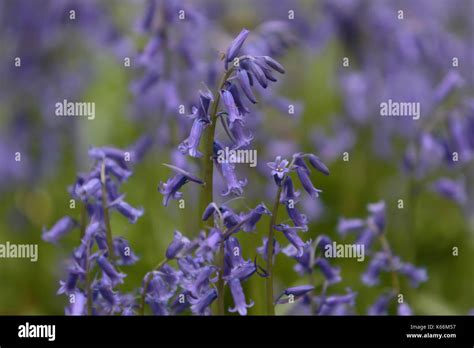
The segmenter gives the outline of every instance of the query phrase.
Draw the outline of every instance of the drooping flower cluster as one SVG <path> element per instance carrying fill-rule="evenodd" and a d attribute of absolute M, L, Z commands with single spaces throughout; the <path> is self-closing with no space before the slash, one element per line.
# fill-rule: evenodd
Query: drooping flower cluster
<path fill-rule="evenodd" d="M 254 261 L 243 259 L 240 243 L 235 235 L 238 231 L 253 232 L 262 214 L 270 214 L 263 204 L 245 213 L 238 214 L 226 205 L 219 207 L 212 202 L 205 211 L 202 217 L 205 221 L 213 217 L 216 224 L 206 234 L 203 230 L 196 239 L 190 240 L 179 232 L 175 232 L 174 238 L 167 249 L 164 263 L 145 276 L 144 286 L 142 290 L 142 295 L 154 314 L 159 315 L 179 314 L 187 310 L 197 315 L 207 315 L 211 314 L 210 305 L 217 299 L 218 291 L 215 287 L 219 274 L 230 290 L 235 304 L 234 308 L 228 308 L 229 312 L 237 312 L 241 315 L 246 315 L 248 307 L 252 306 L 253 302 L 247 303 L 241 283 L 260 270 Z M 224 251 L 224 270 L 214 265 L 221 247 Z M 172 260 L 176 260 L 177 270 L 169 265 Z"/>
<path fill-rule="evenodd" d="M 253 138 L 246 126 L 246 119 L 250 112 L 248 102 L 255 104 L 257 100 L 252 90 L 254 83 L 258 83 L 262 88 L 267 88 L 270 81 L 276 81 L 272 71 L 284 73 L 283 67 L 276 61 L 268 56 L 239 55 L 243 45 L 249 34 L 248 30 L 244 29 L 234 40 L 228 48 L 224 59 L 225 71 L 224 78 L 219 87 L 218 96 L 214 96 L 210 90 L 200 91 L 198 105 L 192 107 L 192 113 L 186 117 L 193 121 L 190 134 L 178 147 L 181 153 L 194 157 L 201 157 L 202 153 L 199 148 L 203 134 L 206 128 L 220 119 L 232 143 L 231 148 L 235 149 L 248 146 Z M 223 163 L 217 161 L 219 151 L 224 146 L 215 139 L 213 148 L 214 152 L 213 156 L 218 170 L 227 184 L 227 190 L 222 191 L 224 196 L 231 193 L 235 195 L 241 195 L 247 180 L 238 180 L 235 173 L 235 164 L 227 162 Z M 221 100 L 225 110 L 219 110 Z"/>
<path fill-rule="evenodd" d="M 365 272 L 362 274 L 361 279 L 364 284 L 370 287 L 380 284 L 380 274 L 386 272 L 391 273 L 392 278 L 391 289 L 383 293 L 373 305 L 368 310 L 368 314 L 373 315 L 378 315 L 387 314 L 390 304 L 396 300 L 398 308 L 396 312 L 400 315 L 408 315 L 412 313 L 411 308 L 404 299 L 402 290 L 400 286 L 399 275 L 406 277 L 411 287 L 417 287 L 428 279 L 427 273 L 424 268 L 418 268 L 410 263 L 401 261 L 401 259 L 393 253 L 387 240 L 385 235 L 386 225 L 386 211 L 385 202 L 382 201 L 368 205 L 369 216 L 365 219 L 352 219 L 340 218 L 338 225 L 338 233 L 343 236 L 350 235 L 355 235 L 356 239 L 355 244 L 360 244 L 365 246 L 364 250 L 367 255 L 371 255 L 371 259 Z M 377 249 L 374 245 L 376 240 L 380 240 L 381 248 Z"/>
<path fill-rule="evenodd" d="M 131 294 L 122 294 L 113 289 L 122 283 L 126 275 L 120 271 L 118 267 L 133 264 L 139 259 L 133 252 L 127 240 L 120 236 L 113 237 L 110 225 L 109 212 L 116 211 L 122 215 L 131 223 L 135 223 L 139 217 L 143 215 L 143 209 L 134 207 L 125 201 L 125 195 L 119 193 L 119 186 L 132 175 L 131 165 L 140 161 L 151 144 L 149 137 L 145 136 L 139 140 L 128 149 L 123 150 L 112 147 L 98 147 L 89 149 L 89 156 L 95 163 L 91 172 L 79 174 L 77 180 L 69 189 L 74 207 L 77 201 L 82 207 L 82 214 L 79 222 L 68 216 L 62 217 L 50 230 L 44 229 L 42 239 L 48 242 L 56 243 L 75 228 L 79 228 L 81 232 L 80 238 L 81 244 L 75 249 L 67 267 L 67 275 L 65 280 L 60 282 L 59 294 L 66 294 L 70 303 L 66 309 L 66 314 L 71 315 L 100 314 L 109 314 L 120 313 L 125 315 L 134 313 L 135 303 L 135 297 Z M 100 270 L 100 276 L 94 276 L 96 267 Z"/>
<path fill-rule="evenodd" d="M 273 254 L 268 250 L 269 242 L 267 237 L 259 251 L 267 262 L 274 262 L 274 256 L 280 251 L 297 261 L 295 269 L 301 276 L 311 275 L 316 267 L 320 270 L 326 280 L 327 286 L 341 281 L 339 269 L 331 266 L 327 259 L 323 257 L 316 257 L 316 248 L 323 250 L 325 244 L 331 243 L 329 237 L 323 235 L 314 243 L 310 240 L 305 243 L 297 233 L 308 231 L 308 218 L 298 210 L 297 205 L 299 201 L 300 192 L 296 190 L 290 173 L 296 173 L 302 187 L 311 198 L 317 198 L 322 191 L 314 187 L 310 177 L 311 171 L 305 160 L 315 169 L 325 175 L 329 175 L 329 169 L 315 154 L 295 153 L 291 162 L 278 156 L 275 161 L 267 164 L 272 169 L 271 174 L 278 188 L 277 204 L 284 204 L 288 215 L 293 225 L 281 223 L 271 227 L 283 234 L 290 244 L 281 250 L 275 239 L 273 243 Z M 291 300 L 305 296 L 315 288 L 311 285 L 306 285 L 301 287 L 286 289 L 278 299 L 276 303 L 284 303 L 289 299 L 281 300 L 282 295 L 292 296 Z M 271 254 L 272 260 L 268 260 Z"/>

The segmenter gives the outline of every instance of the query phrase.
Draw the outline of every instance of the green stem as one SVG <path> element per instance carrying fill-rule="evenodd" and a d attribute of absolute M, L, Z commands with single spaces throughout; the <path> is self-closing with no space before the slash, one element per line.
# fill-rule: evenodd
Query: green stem
<path fill-rule="evenodd" d="M 107 192 L 106 187 L 105 166 L 105 162 L 103 162 L 101 168 L 101 173 L 102 195 L 102 205 L 103 211 L 106 230 L 106 237 L 108 250 L 110 259 L 113 261 L 115 260 L 115 255 L 113 247 L 113 243 L 112 232 L 110 223 L 109 210 L 107 206 Z"/>
<path fill-rule="evenodd" d="M 267 276 L 266 281 L 266 291 L 267 311 L 267 315 L 275 315 L 274 303 L 273 286 L 273 269 L 274 239 L 274 226 L 276 223 L 278 211 L 280 204 L 280 198 L 282 190 L 282 185 L 279 185 L 276 196 L 269 225 L 267 246 L 266 265 Z"/>
<path fill-rule="evenodd" d="M 385 235 L 381 234 L 379 238 L 385 253 L 389 256 L 389 262 L 391 271 L 392 281 L 392 287 L 397 295 L 400 291 L 400 286 L 399 282 L 398 275 L 395 269 L 395 265 L 393 259 L 393 255 L 388 241 Z"/>
<path fill-rule="evenodd" d="M 203 168 L 203 172 L 202 177 L 205 183 L 200 197 L 198 215 L 199 222 L 201 220 L 201 216 L 205 209 L 213 200 L 213 170 L 214 172 L 213 150 L 216 126 L 218 115 L 218 110 L 221 96 L 220 95 L 220 91 L 224 86 L 227 80 L 234 71 L 234 67 L 227 70 L 219 84 L 215 94 L 216 98 L 212 106 L 210 114 L 210 124 L 204 132 L 203 143 L 204 141 Z M 219 315 L 225 315 L 225 307 L 224 296 L 225 284 L 223 279 L 224 259 L 224 242 L 222 242 L 218 260 L 219 273 L 218 274 L 218 300 L 217 298 L 218 307 L 217 311 Z M 202 221 L 202 228 L 206 224 Z"/>
<path fill-rule="evenodd" d="M 217 117 L 220 100 L 220 91 L 224 86 L 227 80 L 235 69 L 232 67 L 231 69 L 227 70 L 222 79 L 215 94 L 216 98 L 212 106 L 210 117 L 210 125 L 204 130 L 203 141 L 204 150 L 203 151 L 203 172 L 202 177 L 205 183 L 203 186 L 203 190 L 200 196 L 199 208 L 198 212 L 199 216 L 199 221 L 201 221 L 201 216 L 208 204 L 213 201 L 213 171 L 214 167 L 213 156 L 213 147 L 215 135 Z"/>
<path fill-rule="evenodd" d="M 165 258 L 150 272 L 148 274 L 145 281 L 142 293 L 140 300 L 140 305 L 139 314 L 143 316 L 145 311 L 145 300 L 149 285 L 152 279 L 153 273 L 153 271 L 159 271 L 169 260 Z"/>

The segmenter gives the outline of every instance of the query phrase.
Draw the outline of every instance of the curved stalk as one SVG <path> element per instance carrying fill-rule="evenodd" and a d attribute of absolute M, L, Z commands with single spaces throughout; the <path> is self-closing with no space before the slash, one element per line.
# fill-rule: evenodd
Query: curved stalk
<path fill-rule="evenodd" d="M 278 211 L 280 204 L 280 198 L 282 190 L 282 185 L 279 185 L 276 196 L 272 211 L 268 234 L 266 262 L 267 266 L 266 269 L 267 273 L 266 284 L 266 289 L 267 315 L 275 315 L 274 303 L 273 286 L 273 269 L 274 239 L 274 226 L 276 222 Z"/>

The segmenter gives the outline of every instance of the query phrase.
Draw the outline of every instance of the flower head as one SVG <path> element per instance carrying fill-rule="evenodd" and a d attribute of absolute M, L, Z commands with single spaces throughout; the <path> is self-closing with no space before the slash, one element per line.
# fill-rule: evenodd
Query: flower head
<path fill-rule="evenodd" d="M 56 242 L 65 235 L 78 226 L 77 222 L 69 216 L 65 216 L 58 221 L 50 230 L 43 228 L 42 239 L 45 241 L 52 243 Z"/>

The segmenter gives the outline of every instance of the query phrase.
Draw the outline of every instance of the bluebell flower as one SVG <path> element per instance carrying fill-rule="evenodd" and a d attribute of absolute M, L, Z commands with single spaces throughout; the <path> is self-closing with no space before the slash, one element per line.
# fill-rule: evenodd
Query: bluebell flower
<path fill-rule="evenodd" d="M 191 278 L 185 280 L 183 286 L 192 296 L 198 296 L 201 292 L 209 287 L 209 284 L 215 280 L 210 278 L 215 271 L 215 267 L 213 266 L 206 265 L 196 269 Z"/>
<path fill-rule="evenodd" d="M 132 174 L 133 173 L 129 170 L 119 165 L 114 161 L 113 160 L 105 159 L 104 162 L 105 166 L 105 170 L 107 174 L 111 174 L 117 178 L 120 182 L 126 181 Z M 93 194 L 89 193 L 87 189 L 84 189 L 88 196 Z M 97 180 L 99 179 L 94 179 Z M 100 184 L 99 187 L 100 189 Z"/>
<path fill-rule="evenodd" d="M 209 89 L 208 89 L 204 91 L 200 90 L 199 93 L 199 103 L 198 107 L 193 106 L 192 110 L 192 114 L 187 117 L 194 119 L 198 119 L 204 122 L 204 123 L 208 123 L 210 122 L 210 118 L 208 113 L 210 104 L 214 99 L 212 93 Z"/>
<path fill-rule="evenodd" d="M 127 162 L 126 160 L 128 151 L 112 147 L 105 146 L 103 147 L 93 147 L 89 149 L 88 154 L 90 158 L 100 161 L 106 158 L 112 159 L 124 168 L 127 168 Z"/>
<path fill-rule="evenodd" d="M 297 226 L 293 227 L 285 224 L 281 224 L 274 226 L 275 229 L 282 232 L 288 240 L 297 250 L 297 256 L 302 256 L 304 251 L 305 245 L 307 245 L 303 241 L 299 236 L 297 232 L 301 230 L 302 230 L 302 228 Z"/>
<path fill-rule="evenodd" d="M 313 198 L 314 198 L 318 197 L 320 192 L 323 192 L 320 190 L 315 188 L 313 185 L 306 169 L 298 166 L 297 168 L 296 166 L 296 171 L 297 173 L 301 183 L 306 192 Z"/>
<path fill-rule="evenodd" d="M 229 90 L 223 89 L 221 91 L 222 100 L 225 107 L 227 111 L 227 114 L 230 124 L 231 125 L 238 120 L 242 120 L 242 116 L 238 109 L 233 97 L 232 93 Z"/>
<path fill-rule="evenodd" d="M 278 297 L 275 302 L 276 303 L 288 303 L 288 300 L 281 300 L 281 299 L 284 295 L 288 296 L 292 296 L 294 300 L 295 300 L 301 297 L 314 290 L 315 287 L 311 285 L 300 285 L 302 286 L 297 286 L 288 288 L 283 291 Z"/>
<path fill-rule="evenodd" d="M 362 275 L 361 279 L 363 283 L 369 286 L 373 286 L 378 284 L 380 280 L 379 278 L 382 271 L 387 271 L 389 268 L 389 260 L 388 255 L 382 252 L 377 252 L 370 261 L 368 266 L 366 270 Z"/>
<path fill-rule="evenodd" d="M 79 291 L 77 291 L 73 293 L 75 301 L 69 304 L 65 309 L 65 315 L 72 316 L 81 316 L 86 314 L 86 310 L 87 298 L 83 293 L 84 292 L 77 290 Z"/>
<path fill-rule="evenodd" d="M 208 204 L 208 205 L 205 209 L 202 216 L 202 220 L 205 221 L 206 221 L 215 213 L 217 205 L 213 202 L 212 202 Z"/>
<path fill-rule="evenodd" d="M 170 309 L 171 309 L 173 315 L 178 315 L 182 313 L 190 307 L 190 303 L 188 302 L 187 297 L 190 295 L 186 292 L 179 292 L 181 293 L 177 293 L 177 294 L 173 300 L 170 305 Z"/>
<path fill-rule="evenodd" d="M 326 235 L 325 235 L 321 234 L 323 235 L 319 235 L 314 244 L 315 251 L 317 249 L 319 249 L 321 253 L 324 253 L 326 250 L 326 246 L 327 246 L 332 244 L 332 240 Z"/>
<path fill-rule="evenodd" d="M 159 271 L 152 271 L 152 278 L 149 284 L 149 287 L 147 291 L 148 299 L 153 302 L 157 302 L 162 304 L 166 304 L 173 296 L 177 288 L 177 284 L 173 281 L 170 282 L 165 278 L 163 273 Z"/>
<path fill-rule="evenodd" d="M 65 216 L 58 221 L 50 230 L 43 228 L 42 235 L 42 239 L 47 242 L 54 243 L 58 242 L 60 238 L 67 234 L 72 230 L 78 226 L 77 222 L 69 216 Z"/>
<path fill-rule="evenodd" d="M 328 261 L 326 259 L 322 258 L 317 258 L 314 265 L 318 266 L 322 273 L 326 279 L 326 280 L 329 285 L 337 283 L 341 281 L 340 272 L 340 268 L 336 267 L 332 267 Z"/>
<path fill-rule="evenodd" d="M 110 207 L 115 209 L 128 219 L 130 223 L 136 223 L 137 219 L 142 216 L 144 212 L 143 208 L 137 208 L 133 207 L 122 199 L 120 199 L 111 204 Z"/>
<path fill-rule="evenodd" d="M 243 44 L 247 38 L 250 32 L 246 29 L 244 28 L 239 34 L 232 42 L 229 46 L 226 53 L 225 60 L 225 66 L 227 70 L 228 64 L 228 63 L 234 60 L 237 56 Z"/>
<path fill-rule="evenodd" d="M 85 182 L 81 185 L 75 187 L 75 194 L 83 200 L 85 200 L 90 197 L 94 197 L 97 192 L 100 191 L 101 187 L 101 183 L 99 179 L 94 177 L 89 180 Z"/>
<path fill-rule="evenodd" d="M 222 213 L 223 221 L 224 221 L 224 225 L 228 230 L 232 230 L 234 234 L 235 233 L 236 233 L 241 229 L 237 227 L 241 222 L 241 219 L 239 215 L 227 206 L 223 205 L 219 208 Z"/>
<path fill-rule="evenodd" d="M 239 119 L 230 125 L 230 131 L 233 137 L 235 142 L 236 148 L 246 147 L 246 146 L 250 145 L 253 139 L 253 135 L 245 128 L 244 120 Z"/>
<path fill-rule="evenodd" d="M 138 258 L 134 253 L 128 241 L 125 239 L 121 237 L 115 237 L 113 240 L 114 248 L 114 252 L 117 257 L 118 255 L 118 259 L 117 264 L 120 265 L 130 265 L 135 264 L 138 260 Z"/>
<path fill-rule="evenodd" d="M 203 315 L 209 315 L 210 313 L 210 309 L 209 307 L 212 303 L 217 297 L 217 291 L 213 288 L 209 289 L 209 290 L 198 297 L 188 296 L 188 300 L 191 304 L 191 309 L 194 314 Z"/>
<path fill-rule="evenodd" d="M 293 154 L 293 163 L 295 168 L 299 168 L 298 167 L 303 170 L 308 176 L 311 172 L 308 166 L 306 164 L 304 160 L 304 156 L 306 156 L 302 153 L 301 152 Z"/>
<path fill-rule="evenodd" d="M 297 263 L 294 267 L 294 270 L 300 275 L 302 276 L 313 273 L 314 261 L 313 256 L 315 252 L 314 246 L 313 246 L 311 241 L 308 241 L 303 248 L 303 252 L 304 253 L 300 254 L 300 250 L 295 247 L 294 245 L 290 244 L 281 250 L 287 256 L 291 257 L 297 261 Z"/>
<path fill-rule="evenodd" d="M 265 60 L 261 57 L 260 56 L 256 56 L 255 58 L 254 56 L 254 61 L 261 69 L 267 80 L 274 82 L 278 81 L 277 80 L 275 76 L 273 76 L 272 71 L 273 71 L 270 66 L 266 64 Z"/>
<path fill-rule="evenodd" d="M 340 295 L 322 296 L 318 299 L 320 303 L 320 306 L 317 312 L 318 315 L 342 315 L 353 314 L 349 310 L 355 306 L 355 300 L 357 293 L 353 291 L 348 287 L 346 290 L 347 293 L 344 295 Z"/>
<path fill-rule="evenodd" d="M 179 256 L 180 252 L 187 246 L 191 243 L 190 242 L 189 239 L 183 236 L 179 231 L 175 231 L 174 234 L 174 238 L 173 240 L 168 247 L 166 251 L 166 258 L 170 260 L 175 258 Z"/>
<path fill-rule="evenodd" d="M 182 198 L 182 192 L 178 191 L 189 181 L 185 175 L 179 174 L 175 174 L 172 178 L 168 179 L 166 183 L 160 182 L 159 189 L 160 193 L 164 195 L 163 200 L 163 205 L 166 206 L 168 205 L 170 199 L 178 200 L 178 199 Z"/>
<path fill-rule="evenodd" d="M 310 164 L 316 169 L 322 173 L 326 175 L 329 175 L 329 170 L 325 164 L 320 160 L 320 158 L 313 154 L 309 154 L 308 157 Z"/>
<path fill-rule="evenodd" d="M 240 62 L 240 66 L 247 71 L 252 74 L 254 78 L 255 78 L 262 88 L 267 88 L 268 86 L 267 76 L 266 76 L 264 71 L 263 71 L 261 66 L 254 60 L 256 59 L 252 57 L 252 59 L 242 59 Z"/>
<path fill-rule="evenodd" d="M 216 228 L 211 228 L 207 236 L 201 241 L 200 241 L 198 249 L 196 251 L 196 256 L 201 256 L 207 261 L 211 262 L 214 258 L 214 256 L 222 240 L 222 231 Z"/>
<path fill-rule="evenodd" d="M 288 160 L 284 159 L 281 158 L 281 156 L 277 156 L 274 162 L 270 162 L 266 164 L 272 169 L 271 174 L 274 178 L 277 185 L 281 185 L 280 184 L 283 179 L 289 172 L 288 164 L 289 164 Z"/>
<path fill-rule="evenodd" d="M 474 146 L 472 146 L 472 137 L 470 131 L 473 131 L 469 127 L 469 118 L 461 118 L 459 115 L 455 114 L 449 118 L 449 128 L 450 138 L 448 141 L 448 154 L 449 162 L 452 162 L 452 155 L 454 152 L 458 152 L 458 160 L 463 163 L 470 161 L 473 157 Z"/>
<path fill-rule="evenodd" d="M 257 270 L 255 263 L 250 260 L 245 261 L 241 254 L 241 248 L 237 238 L 233 237 L 229 237 L 225 242 L 225 261 L 224 278 L 227 282 L 233 279 L 238 279 L 242 281 L 246 280 L 256 272 Z"/>
<path fill-rule="evenodd" d="M 152 277 L 147 290 L 146 301 L 151 307 L 152 311 L 155 315 L 168 315 L 169 313 L 168 304 L 169 300 L 173 297 L 177 289 L 177 285 L 173 282 L 169 282 L 163 277 L 163 273 L 157 271 L 153 271 L 151 277 Z M 147 273 L 146 279 L 149 275 Z"/>
<path fill-rule="evenodd" d="M 169 315 L 169 311 L 167 307 L 167 304 L 159 301 L 154 300 L 153 296 L 147 295 L 147 301 L 145 301 L 149 304 L 153 314 L 159 316 L 164 316 Z"/>
<path fill-rule="evenodd" d="M 290 204 L 286 204 L 286 208 L 288 215 L 293 222 L 295 226 L 299 227 L 301 230 L 306 231 L 307 229 L 307 225 L 308 221 L 307 216 L 299 212 L 295 205 L 292 208 Z"/>
<path fill-rule="evenodd" d="M 195 276 L 200 270 L 202 266 L 201 265 L 201 260 L 203 260 L 199 257 L 193 257 L 190 255 L 186 255 L 183 257 L 178 259 L 177 262 L 179 268 L 185 277 L 190 278 Z"/>
<path fill-rule="evenodd" d="M 378 298 L 373 305 L 369 307 L 368 311 L 368 315 L 376 315 L 378 316 L 383 315 L 387 315 L 388 313 L 388 308 L 395 295 L 394 294 L 393 292 L 389 292 L 381 295 Z"/>
<path fill-rule="evenodd" d="M 351 306 L 355 306 L 355 298 L 357 294 L 357 293 L 353 291 L 350 288 L 346 290 L 348 294 L 342 295 L 335 295 L 326 297 L 325 302 L 324 300 L 324 305 L 333 306 L 341 304 L 347 304 Z"/>
<path fill-rule="evenodd" d="M 409 263 L 402 263 L 397 271 L 401 274 L 405 275 L 408 279 L 410 283 L 411 286 L 417 288 L 420 284 L 420 283 L 428 281 L 428 277 L 426 269 L 422 268 L 418 268 L 413 265 Z"/>
<path fill-rule="evenodd" d="M 271 213 L 268 209 L 264 204 L 265 203 L 260 203 L 253 209 L 247 213 L 245 214 L 241 214 L 241 219 L 246 221 L 245 222 L 242 227 L 242 230 L 246 232 L 250 232 L 255 230 L 256 226 L 256 225 L 262 216 L 263 215 L 271 215 Z"/>
<path fill-rule="evenodd" d="M 268 239 L 269 238 L 265 237 L 263 239 L 263 245 L 257 248 L 257 253 L 261 255 L 264 260 L 267 261 L 268 240 Z M 274 262 L 275 256 L 279 254 L 281 252 L 281 248 L 280 245 L 276 239 L 274 239 L 273 242 L 273 255 L 272 262 Z M 290 246 L 294 247 L 291 245 L 290 245 Z"/>
<path fill-rule="evenodd" d="M 235 170 L 235 165 L 232 163 L 223 162 L 225 163 L 219 163 L 216 159 L 215 163 L 222 177 L 226 181 L 227 189 L 222 191 L 222 196 L 226 196 L 232 193 L 237 196 L 242 195 L 243 191 L 243 187 L 245 187 L 247 183 L 247 179 L 239 180 L 236 175 Z M 214 150 L 221 148 L 220 145 L 216 145 Z M 215 152 L 214 156 L 217 156 L 217 152 Z"/>
<path fill-rule="evenodd" d="M 247 308 L 253 307 L 254 303 L 252 300 L 248 305 L 246 302 L 245 296 L 240 280 L 237 278 L 232 278 L 228 283 L 232 296 L 234 300 L 235 308 L 229 308 L 229 312 L 238 312 L 242 316 L 247 315 Z"/>
<path fill-rule="evenodd" d="M 232 83 L 228 80 L 225 84 L 225 88 L 230 92 L 235 105 L 237 109 L 237 120 L 240 116 L 241 121 L 243 116 L 250 113 L 250 110 L 243 101 L 241 97 L 241 94 L 236 84 Z M 231 124 L 232 126 L 232 121 Z"/>
<path fill-rule="evenodd" d="M 60 281 L 60 287 L 57 292 L 57 294 L 62 294 L 64 293 L 68 295 L 77 291 L 77 284 L 80 278 L 85 275 L 85 271 L 77 262 L 73 262 L 67 269 L 67 274 L 66 281 Z"/>
<path fill-rule="evenodd" d="M 118 301 L 118 297 L 116 292 L 113 291 L 111 283 L 108 280 L 104 279 L 100 279 L 102 280 L 98 281 L 97 288 L 99 292 L 103 299 L 107 302 L 110 307 L 110 311 L 113 312 L 116 306 Z"/>
<path fill-rule="evenodd" d="M 365 250 L 369 250 L 371 247 L 377 234 L 374 232 L 369 228 L 365 228 L 359 233 L 357 238 L 356 240 L 356 244 L 364 245 Z"/>
<path fill-rule="evenodd" d="M 191 181 L 200 184 L 204 184 L 204 182 L 200 179 L 184 170 L 174 166 L 166 165 L 172 169 L 177 173 L 165 183 L 160 182 L 159 189 L 160 193 L 164 195 L 163 200 L 163 205 L 167 206 L 170 199 L 179 199 L 182 197 L 182 193 L 178 191 L 187 183 Z"/>
<path fill-rule="evenodd" d="M 462 207 L 467 201 L 467 193 L 465 185 L 463 181 L 459 180 L 454 180 L 447 178 L 440 178 L 435 181 L 432 185 L 433 190 L 434 190 L 439 194 L 444 197 L 449 199 L 458 204 Z"/>
<path fill-rule="evenodd" d="M 400 316 L 410 316 L 413 314 L 412 310 L 408 304 L 404 302 L 405 303 L 402 303 L 398 304 L 397 309 L 397 314 Z"/>
<path fill-rule="evenodd" d="M 127 277 L 126 276 L 125 274 L 118 272 L 105 256 L 101 255 L 96 258 L 96 261 L 99 266 L 106 276 L 110 279 L 112 286 L 123 283 L 123 278 Z"/>
<path fill-rule="evenodd" d="M 164 264 L 161 268 L 157 273 L 161 276 L 172 289 L 176 289 L 179 284 L 181 280 L 182 273 L 178 270 L 175 269 L 168 264 Z"/>
<path fill-rule="evenodd" d="M 202 135 L 205 129 L 209 123 L 208 121 L 200 118 L 196 118 L 193 123 L 189 137 L 180 144 L 178 148 L 180 152 L 184 154 L 188 153 L 191 157 L 195 157 L 197 158 L 202 157 L 202 153 L 199 150 L 199 146 Z"/>
<path fill-rule="evenodd" d="M 263 62 L 274 70 L 282 74 L 286 73 L 285 72 L 285 70 L 283 66 L 278 62 L 274 59 L 268 56 L 263 56 L 259 57 L 263 60 Z"/>
<path fill-rule="evenodd" d="M 385 227 L 386 214 L 385 209 L 385 201 L 381 201 L 376 203 L 370 204 L 368 206 L 368 211 L 372 214 L 369 218 L 369 224 L 370 224 L 374 225 L 377 229 L 378 234 L 383 232 Z"/>
<path fill-rule="evenodd" d="M 247 71 L 243 69 L 238 69 L 237 74 L 238 81 L 241 88 L 248 100 L 254 104 L 258 102 L 257 101 L 252 91 L 250 79 L 251 77 Z"/>
<path fill-rule="evenodd" d="M 237 196 L 241 196 L 243 192 L 243 188 L 247 185 L 247 179 L 239 180 L 235 173 L 235 165 L 230 163 L 223 163 L 219 166 L 223 177 L 227 184 L 227 189 L 222 192 L 222 196 L 226 196 L 231 193 Z"/>
<path fill-rule="evenodd" d="M 280 202 L 282 203 L 289 204 L 289 202 L 291 202 L 296 203 L 297 198 L 301 195 L 299 191 L 295 191 L 293 182 L 290 176 L 286 176 L 283 182 L 283 187 L 282 194 L 280 198 Z"/>

